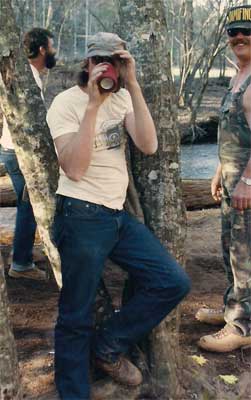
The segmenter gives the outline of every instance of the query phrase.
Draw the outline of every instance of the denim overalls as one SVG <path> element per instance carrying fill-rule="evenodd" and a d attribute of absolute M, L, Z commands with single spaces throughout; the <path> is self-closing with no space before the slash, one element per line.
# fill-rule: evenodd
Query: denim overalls
<path fill-rule="evenodd" d="M 231 200 L 233 192 L 251 156 L 251 131 L 244 113 L 243 106 L 243 96 L 251 81 L 250 75 L 242 85 L 237 93 L 232 93 L 232 88 L 231 86 L 223 99 L 220 111 L 219 126 L 219 156 L 222 167 L 222 186 L 223 190 L 222 207 L 222 239 L 223 255 L 227 274 L 230 285 L 225 294 L 225 319 L 227 323 L 238 328 L 242 335 L 247 336 L 251 335 L 251 209 L 240 211 L 232 207 Z"/>

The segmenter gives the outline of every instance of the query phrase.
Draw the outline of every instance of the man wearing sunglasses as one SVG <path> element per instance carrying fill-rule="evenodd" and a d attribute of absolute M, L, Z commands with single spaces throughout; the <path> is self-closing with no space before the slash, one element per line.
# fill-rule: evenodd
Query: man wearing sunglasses
<path fill-rule="evenodd" d="M 223 254 L 229 285 L 224 297 L 224 309 L 218 310 L 207 308 L 200 309 L 196 316 L 200 321 L 216 325 L 225 324 L 224 328 L 214 334 L 202 337 L 199 342 L 199 346 L 209 351 L 222 352 L 228 352 L 251 344 L 251 6 L 245 5 L 229 9 L 226 28 L 229 44 L 237 60 L 238 71 L 236 76 L 231 81 L 229 90 L 223 99 L 220 111 L 219 126 L 219 154 L 220 162 L 211 186 L 213 198 L 222 201 L 222 242 Z"/>
<path fill-rule="evenodd" d="M 55 241 L 61 257 L 63 286 L 60 294 L 59 313 L 55 330 L 55 379 L 60 398 L 64 400 L 90 400 L 89 369 L 90 345 L 92 340 L 97 366 L 112 376 L 115 381 L 131 386 L 139 385 L 142 381 L 141 371 L 124 356 L 133 344 L 157 325 L 183 298 L 189 290 L 189 280 L 184 271 L 162 246 L 149 230 L 123 209 L 128 183 L 128 177 L 125 153 L 126 136 L 124 127 L 139 150 L 146 154 L 154 154 L 157 149 L 157 139 L 154 124 L 144 99 L 136 77 L 135 60 L 126 49 L 125 42 L 116 34 L 100 32 L 89 39 L 86 57 L 77 85 L 58 95 L 54 100 L 48 113 L 48 123 L 56 146 L 61 169 L 57 195 L 57 210 L 55 220 Z M 135 282 L 135 294 L 121 310 L 105 322 L 94 338 L 92 310 L 105 261 L 108 257 L 128 272 Z M 98 83 L 108 70 L 112 70 L 113 79 L 116 83 L 111 91 L 106 91 Z M 121 87 L 122 80 L 126 88 Z"/>

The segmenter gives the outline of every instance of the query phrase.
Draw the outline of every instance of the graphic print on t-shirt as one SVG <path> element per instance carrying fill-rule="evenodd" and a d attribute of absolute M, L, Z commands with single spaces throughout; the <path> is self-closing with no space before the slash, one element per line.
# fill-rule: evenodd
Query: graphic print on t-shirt
<path fill-rule="evenodd" d="M 111 121 L 104 121 L 101 126 L 100 131 L 101 132 L 97 134 L 94 139 L 94 149 L 97 151 L 106 149 L 108 150 L 118 148 L 120 148 L 126 141 L 125 129 L 124 128 L 123 121 L 113 120 L 109 120 Z"/>

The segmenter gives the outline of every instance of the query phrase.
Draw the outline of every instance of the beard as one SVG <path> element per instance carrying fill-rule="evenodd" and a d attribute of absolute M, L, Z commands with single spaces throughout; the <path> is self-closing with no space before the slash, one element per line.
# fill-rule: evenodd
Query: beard
<path fill-rule="evenodd" d="M 47 69 L 53 69 L 51 68 L 55 67 L 57 61 L 55 57 L 55 54 L 48 54 L 47 52 L 45 60 L 45 65 Z"/>

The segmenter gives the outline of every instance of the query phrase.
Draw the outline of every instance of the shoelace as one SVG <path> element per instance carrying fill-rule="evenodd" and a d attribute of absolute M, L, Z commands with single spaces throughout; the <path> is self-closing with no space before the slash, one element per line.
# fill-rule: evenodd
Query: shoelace
<path fill-rule="evenodd" d="M 225 326 L 224 328 L 223 328 L 219 331 L 212 335 L 214 338 L 219 339 L 227 335 L 228 333 L 227 329 L 226 328 Z"/>
<path fill-rule="evenodd" d="M 212 314 L 222 314 L 223 312 L 223 310 L 221 309 L 208 309 L 208 312 Z"/>
<path fill-rule="evenodd" d="M 118 371 L 121 367 L 121 361 L 119 358 L 116 362 L 109 366 L 109 367 L 111 371 L 111 372 Z"/>

